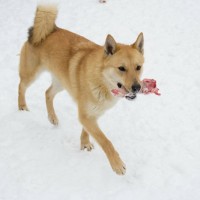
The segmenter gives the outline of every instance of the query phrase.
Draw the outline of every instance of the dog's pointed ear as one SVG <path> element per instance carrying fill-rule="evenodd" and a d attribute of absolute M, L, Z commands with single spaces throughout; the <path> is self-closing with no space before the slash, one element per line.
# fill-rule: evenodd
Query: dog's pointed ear
<path fill-rule="evenodd" d="M 116 49 L 116 45 L 117 45 L 113 37 L 109 34 L 108 33 L 105 43 L 104 48 L 106 55 L 113 55 L 115 53 Z"/>
<path fill-rule="evenodd" d="M 142 31 L 138 36 L 135 42 L 132 46 L 132 47 L 137 49 L 137 50 L 143 54 L 144 52 L 144 37 Z"/>

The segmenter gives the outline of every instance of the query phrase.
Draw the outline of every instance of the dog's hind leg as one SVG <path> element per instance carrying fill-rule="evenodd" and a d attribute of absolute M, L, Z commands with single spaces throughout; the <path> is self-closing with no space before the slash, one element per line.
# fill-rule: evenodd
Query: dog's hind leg
<path fill-rule="evenodd" d="M 40 69 L 39 62 L 37 56 L 32 52 L 31 51 L 29 46 L 25 42 L 25 44 L 22 49 L 20 56 L 20 62 L 19 71 L 20 81 L 18 89 L 18 106 L 19 110 L 24 110 L 28 111 L 28 108 L 26 104 L 25 94 L 27 89 L 35 79 L 37 75 L 38 73 L 39 75 Z"/>
<path fill-rule="evenodd" d="M 48 114 L 48 118 L 50 122 L 54 125 L 58 125 L 58 119 L 55 113 L 54 106 L 53 107 L 53 102 L 55 95 L 63 90 L 63 88 L 59 82 L 56 78 L 53 78 L 51 86 L 48 88 L 45 94 L 46 96 L 46 105 Z"/>
<path fill-rule="evenodd" d="M 30 79 L 25 79 L 21 78 L 18 89 L 18 109 L 20 110 L 24 110 L 28 111 L 29 110 L 26 104 L 25 93 L 28 87 L 31 83 Z"/>
<path fill-rule="evenodd" d="M 94 147 L 92 143 L 90 142 L 89 138 L 89 134 L 83 129 L 82 128 L 81 139 L 81 150 L 87 149 L 87 151 L 91 151 Z"/>

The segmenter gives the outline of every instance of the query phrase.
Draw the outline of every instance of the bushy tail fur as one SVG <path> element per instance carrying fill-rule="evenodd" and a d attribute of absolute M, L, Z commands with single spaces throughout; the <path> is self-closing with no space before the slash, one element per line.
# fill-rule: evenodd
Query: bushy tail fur
<path fill-rule="evenodd" d="M 36 46 L 40 44 L 41 42 L 45 40 L 47 36 L 55 30 L 55 22 L 57 15 L 57 7 L 52 5 L 39 5 L 37 8 L 35 16 L 34 23 L 33 27 L 30 28 L 28 34 L 28 40 L 32 45 Z"/>

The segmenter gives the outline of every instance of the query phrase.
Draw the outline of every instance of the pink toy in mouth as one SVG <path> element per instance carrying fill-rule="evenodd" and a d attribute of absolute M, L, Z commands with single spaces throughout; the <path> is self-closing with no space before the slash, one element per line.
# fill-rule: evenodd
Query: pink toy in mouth
<path fill-rule="evenodd" d="M 142 82 L 142 87 L 140 93 L 149 94 L 149 93 L 153 93 L 157 95 L 162 95 L 158 92 L 159 90 L 157 87 L 156 80 L 152 79 L 143 79 Z"/>
<path fill-rule="evenodd" d="M 127 93 L 126 90 L 125 90 L 121 88 L 117 88 L 119 89 L 115 89 L 111 90 L 111 91 L 114 97 L 115 96 L 120 97 L 124 97 Z"/>
<path fill-rule="evenodd" d="M 156 80 L 152 79 L 143 79 L 142 81 L 142 85 L 141 89 L 139 93 L 148 94 L 153 93 L 157 95 L 162 95 L 159 92 L 159 90 L 156 85 Z M 125 87 L 121 86 L 123 87 L 119 88 L 111 90 L 111 91 L 113 95 L 113 96 L 120 97 L 125 97 L 129 100 L 133 100 L 136 96 L 137 95 L 131 92 L 128 92 L 125 88 Z"/>

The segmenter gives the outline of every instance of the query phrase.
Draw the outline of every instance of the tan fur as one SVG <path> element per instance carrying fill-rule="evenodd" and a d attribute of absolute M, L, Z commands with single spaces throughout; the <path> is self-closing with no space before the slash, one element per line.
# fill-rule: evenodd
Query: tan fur
<path fill-rule="evenodd" d="M 53 100 L 56 94 L 64 89 L 67 90 L 77 104 L 79 113 L 79 119 L 83 126 L 81 137 L 81 149 L 91 150 L 93 147 L 89 139 L 89 134 L 95 138 L 95 139 L 102 148 L 107 156 L 113 170 L 118 174 L 125 174 L 125 166 L 112 144 L 106 137 L 97 124 L 97 120 L 104 112 L 115 104 L 118 98 L 111 96 L 111 90 L 117 87 L 118 82 L 122 83 L 125 88 L 130 91 L 133 84 L 140 83 L 140 78 L 141 70 L 137 72 L 136 68 L 139 64 L 141 67 L 144 61 L 143 54 L 143 37 L 142 32 L 138 37 L 135 43 L 131 45 L 125 45 L 116 43 L 112 36 L 108 35 L 104 46 L 100 46 L 76 34 L 54 26 L 56 15 L 56 8 L 42 6 L 37 9 L 32 35 L 32 41 L 28 40 L 24 45 L 21 51 L 19 75 L 20 75 L 19 94 L 18 104 L 20 110 L 28 110 L 25 99 L 25 92 L 28 87 L 43 70 L 48 70 L 52 75 L 52 84 L 46 92 L 46 102 L 49 120 L 54 124 L 58 124 L 58 120 L 53 107 Z M 123 65 L 127 70 L 124 73 L 117 68 Z M 45 25 L 45 29 L 41 28 Z"/>

